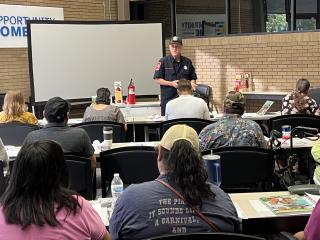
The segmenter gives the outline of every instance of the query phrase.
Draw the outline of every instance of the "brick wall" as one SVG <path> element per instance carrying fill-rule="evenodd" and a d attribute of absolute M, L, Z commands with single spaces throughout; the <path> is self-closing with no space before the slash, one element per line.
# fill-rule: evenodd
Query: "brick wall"
<path fill-rule="evenodd" d="M 117 0 L 71 0 L 67 1 L 55 0 L 30 0 L 26 1 L 18 0 L 9 0 L 11 1 L 2 0 L 0 3 L 3 4 L 28 5 L 32 6 L 59 7 L 64 9 L 64 16 L 65 20 L 117 20 Z M 18 89 L 22 91 L 26 97 L 30 96 L 29 71 L 27 48 L 12 48 L 8 49 L 0 48 L 0 93 L 4 93 L 9 90 L 16 90 Z"/>
<path fill-rule="evenodd" d="M 302 32 L 300 33 L 269 34 L 259 35 L 220 37 L 212 38 L 190 39 L 184 39 L 184 54 L 192 59 L 198 75 L 198 82 L 207 84 L 211 86 L 213 90 L 213 102 L 221 111 L 223 99 L 227 91 L 233 90 L 235 81 L 235 76 L 236 72 L 251 72 L 253 77 L 253 91 L 290 91 L 294 88 L 296 80 L 302 77 L 309 79 L 312 86 L 320 86 L 320 32 Z M 253 104 L 254 110 L 258 107 Z M 259 102 L 259 106 L 263 105 Z M 249 103 L 249 110 L 251 104 Z"/>

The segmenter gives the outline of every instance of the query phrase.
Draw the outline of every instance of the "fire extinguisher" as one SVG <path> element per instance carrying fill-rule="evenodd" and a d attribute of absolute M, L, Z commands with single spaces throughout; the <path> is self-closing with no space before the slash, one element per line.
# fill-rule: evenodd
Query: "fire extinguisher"
<path fill-rule="evenodd" d="M 131 79 L 128 87 L 128 91 L 127 104 L 135 104 L 135 86 L 133 82 L 133 79 Z"/>

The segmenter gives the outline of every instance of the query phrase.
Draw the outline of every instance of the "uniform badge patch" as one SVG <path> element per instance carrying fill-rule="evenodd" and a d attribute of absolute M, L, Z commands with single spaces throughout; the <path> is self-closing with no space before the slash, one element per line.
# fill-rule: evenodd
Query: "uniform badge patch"
<path fill-rule="evenodd" d="M 185 64 L 184 69 L 185 70 L 189 69 L 188 68 Z"/>
<path fill-rule="evenodd" d="M 158 62 L 156 66 L 155 71 L 159 71 L 161 64 L 161 62 Z"/>

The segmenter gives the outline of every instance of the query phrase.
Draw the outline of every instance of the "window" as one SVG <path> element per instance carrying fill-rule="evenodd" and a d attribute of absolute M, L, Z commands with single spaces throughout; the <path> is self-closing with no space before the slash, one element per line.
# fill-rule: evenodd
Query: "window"
<path fill-rule="evenodd" d="M 214 1 L 210 0 L 204 0 L 200 1 L 196 0 L 176 0 L 176 18 L 177 22 L 176 26 L 177 30 L 177 35 L 183 37 L 213 36 L 222 35 L 226 34 L 226 27 L 225 0 L 218 0 Z"/>
<path fill-rule="evenodd" d="M 264 32 L 265 30 L 264 4 L 264 0 L 229 0 L 230 4 L 230 10 L 229 23 L 230 29 L 229 33 L 234 34 L 250 33 L 259 32 Z"/>
<path fill-rule="evenodd" d="M 131 20 L 146 20 L 162 22 L 164 27 L 165 37 L 168 38 L 174 34 L 185 38 L 189 38 L 203 36 L 215 36 L 229 34 L 238 34 L 268 32 L 281 32 L 293 30 L 300 31 L 320 29 L 320 0 L 214 0 L 149 0 L 133 0 L 130 2 Z M 175 6 L 172 11 L 171 6 Z"/>
<path fill-rule="evenodd" d="M 171 8 L 170 1 L 166 0 L 150 0 L 146 1 L 134 1 L 130 2 L 130 16 L 131 20 L 142 20 L 154 22 L 160 22 L 163 24 L 164 34 L 166 38 L 170 38 L 171 34 Z"/>
<path fill-rule="evenodd" d="M 296 0 L 296 18 L 295 22 L 297 31 L 311 30 L 315 30 L 317 27 L 317 20 L 316 22 L 317 16 L 317 0 Z"/>
<path fill-rule="evenodd" d="M 266 31 L 269 32 L 277 32 L 288 31 L 289 29 L 290 13 L 289 15 L 290 9 L 290 5 L 288 1 L 284 0 L 267 0 L 266 2 L 267 8 Z"/>

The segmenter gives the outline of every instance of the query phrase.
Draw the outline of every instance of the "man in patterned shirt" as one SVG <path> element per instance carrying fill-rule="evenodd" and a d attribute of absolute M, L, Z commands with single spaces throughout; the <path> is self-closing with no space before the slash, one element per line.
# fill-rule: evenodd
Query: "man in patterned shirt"
<path fill-rule="evenodd" d="M 310 84 L 308 80 L 302 78 L 297 81 L 296 86 L 296 90 L 295 90 L 284 97 L 282 101 L 282 113 L 283 115 L 292 114 L 305 114 L 320 115 L 320 110 L 319 112 L 318 106 L 315 100 L 308 96 L 308 92 L 310 87 Z"/>
<path fill-rule="evenodd" d="M 264 148 L 267 148 L 267 143 L 260 127 L 257 123 L 251 120 L 241 118 L 244 112 L 245 106 L 245 101 L 244 97 L 240 92 L 230 91 L 226 96 L 224 102 L 224 115 L 219 121 L 209 125 L 202 130 L 199 136 L 200 142 L 200 147 L 201 151 L 218 148 L 218 147 L 241 146 L 252 146 Z"/>

